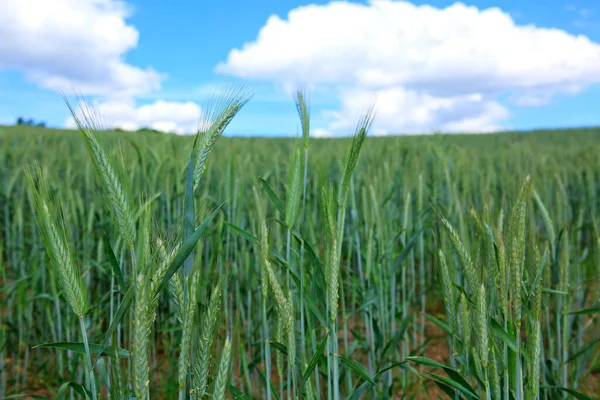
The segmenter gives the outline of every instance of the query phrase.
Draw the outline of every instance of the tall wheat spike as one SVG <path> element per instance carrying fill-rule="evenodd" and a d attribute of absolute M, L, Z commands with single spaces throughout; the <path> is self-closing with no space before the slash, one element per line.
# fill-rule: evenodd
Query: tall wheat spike
<path fill-rule="evenodd" d="M 150 334 L 152 324 L 151 323 L 154 319 L 150 309 L 150 279 L 143 274 L 139 274 L 136 278 L 135 283 L 135 303 L 133 315 L 132 355 L 133 357 L 133 387 L 136 398 L 140 400 L 149 398 L 149 374 L 148 351 L 148 341 Z"/>
<path fill-rule="evenodd" d="M 210 349 L 215 337 L 221 302 L 221 285 L 219 282 L 213 289 L 209 302 L 209 304 L 202 317 L 198 338 L 195 343 L 195 357 L 193 369 L 191 394 L 194 399 L 202 399 L 205 394 L 207 386 L 210 367 Z"/>
<path fill-rule="evenodd" d="M 79 270 L 76 266 L 65 232 L 56 220 L 57 213 L 50 201 L 49 191 L 42 174 L 40 167 L 36 165 L 32 169 L 26 165 L 25 174 L 30 192 L 33 197 L 36 210 L 36 218 L 41 237 L 49 257 L 48 267 L 51 273 L 65 297 L 72 310 L 79 319 L 85 315 L 85 297 L 83 293 L 83 284 Z"/>
<path fill-rule="evenodd" d="M 443 251 L 440 249 L 438 254 L 439 254 L 440 267 L 444 297 L 444 302 L 449 326 L 453 336 L 455 336 L 458 331 L 457 326 L 457 299 L 454 279 L 451 276 Z"/>
<path fill-rule="evenodd" d="M 243 86 L 235 86 L 230 89 L 222 93 L 215 94 L 219 99 L 210 99 L 206 108 L 203 125 L 198 132 L 198 141 L 196 145 L 196 150 L 194 169 L 194 188 L 197 188 L 201 177 L 204 172 L 206 161 L 214 146 L 227 127 L 237 114 L 251 99 L 251 93 Z"/>
<path fill-rule="evenodd" d="M 25 175 L 30 192 L 33 197 L 36 213 L 36 217 L 42 240 L 49 257 L 48 267 L 74 313 L 79 320 L 81 333 L 83 338 L 86 356 L 86 363 L 88 371 L 87 377 L 92 397 L 95 400 L 97 396 L 95 377 L 93 372 L 90 352 L 84 318 L 86 310 L 85 299 L 83 291 L 83 283 L 81 279 L 79 270 L 76 266 L 64 229 L 60 229 L 56 221 L 55 212 L 49 200 L 49 192 L 40 169 L 37 165 L 33 173 L 29 167 L 25 167 Z"/>
<path fill-rule="evenodd" d="M 479 280 L 470 255 L 468 250 L 463 243 L 456 231 L 447 219 L 440 215 L 439 217 L 446 232 L 458 255 L 462 265 L 463 270 L 467 279 L 468 286 L 472 293 L 477 293 L 479 286 Z"/>
<path fill-rule="evenodd" d="M 293 227 L 299 211 L 302 197 L 302 159 L 300 153 L 300 149 L 296 148 L 294 151 L 294 155 L 292 165 L 292 169 L 286 190 L 286 199 L 285 220 L 286 226 L 290 229 Z"/>
<path fill-rule="evenodd" d="M 228 336 L 224 344 L 221 358 L 216 378 L 215 379 L 213 399 L 217 400 L 225 400 L 225 395 L 227 387 L 230 372 L 231 362 L 231 342 Z"/>
<path fill-rule="evenodd" d="M 179 360 L 178 380 L 180 392 L 184 391 L 186 386 L 188 371 L 190 364 L 190 354 L 194 329 L 196 322 L 197 300 L 197 296 L 200 280 L 200 269 L 198 264 L 192 271 L 190 276 L 184 278 L 184 289 L 187 288 L 187 294 L 184 296 L 188 299 L 184 304 L 184 308 L 182 312 L 183 321 Z M 185 280 L 188 280 L 186 285 Z"/>
<path fill-rule="evenodd" d="M 77 113 L 66 98 L 65 96 L 64 99 L 79 130 L 84 140 L 85 146 L 91 158 L 96 171 L 100 179 L 103 193 L 105 197 L 107 207 L 112 218 L 114 227 L 118 230 L 126 245 L 131 249 L 134 247 L 136 232 L 131 205 L 120 180 L 108 157 L 96 139 L 96 134 L 100 130 L 97 119 L 92 108 L 84 102 L 80 102 L 79 113 Z"/>

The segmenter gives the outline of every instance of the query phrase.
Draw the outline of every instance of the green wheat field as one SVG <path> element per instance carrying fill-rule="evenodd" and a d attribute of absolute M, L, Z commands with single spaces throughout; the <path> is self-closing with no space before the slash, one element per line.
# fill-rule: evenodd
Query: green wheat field
<path fill-rule="evenodd" d="M 302 91 L 296 93 L 299 138 L 247 138 L 222 136 L 224 129 L 250 99 L 246 92 L 238 91 L 214 105 L 208 125 L 196 135 L 180 136 L 150 132 L 102 131 L 92 110 L 74 111 L 80 130 L 67 131 L 33 127 L 0 127 L 0 255 L 0 398 L 63 399 L 388 399 L 600 399 L 600 128 L 489 134 L 374 137 L 368 133 L 376 113 L 359 116 L 353 136 L 341 139 L 311 138 L 309 109 Z"/>

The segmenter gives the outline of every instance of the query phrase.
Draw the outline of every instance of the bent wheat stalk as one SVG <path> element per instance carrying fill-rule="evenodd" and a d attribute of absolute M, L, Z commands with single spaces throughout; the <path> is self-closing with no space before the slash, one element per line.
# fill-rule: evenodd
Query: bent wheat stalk
<path fill-rule="evenodd" d="M 33 196 L 39 230 L 46 250 L 49 256 L 48 268 L 59 286 L 72 310 L 79 320 L 80 328 L 85 350 L 88 382 L 93 399 L 97 399 L 97 394 L 84 318 L 86 309 L 83 291 L 83 283 L 78 269 L 75 265 L 73 253 L 69 247 L 64 229 L 59 228 L 52 205 L 49 198 L 49 192 L 40 168 L 36 166 L 33 173 L 30 167 L 25 167 L 25 174 L 30 192 Z"/>

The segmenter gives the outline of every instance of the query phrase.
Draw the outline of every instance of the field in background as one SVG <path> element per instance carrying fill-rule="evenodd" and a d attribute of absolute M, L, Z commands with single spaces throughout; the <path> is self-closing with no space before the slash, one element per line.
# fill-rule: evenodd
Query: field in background
<path fill-rule="evenodd" d="M 341 243 L 338 339 L 341 360 L 338 375 L 342 399 L 362 390 L 362 398 L 399 398 L 413 394 L 422 399 L 450 388 L 466 398 L 478 398 L 440 379 L 437 386 L 428 371 L 447 376 L 426 359 L 432 359 L 461 371 L 466 383 L 453 376 L 452 382 L 471 385 L 478 394 L 504 374 L 502 354 L 512 354 L 508 348 L 528 349 L 521 373 L 527 391 L 536 372 L 527 368 L 539 351 L 541 398 L 562 398 L 574 390 L 594 398 L 598 394 L 600 325 L 598 321 L 600 269 L 600 129 L 481 135 L 443 135 L 412 137 L 368 137 L 363 146 L 350 186 Z M 209 381 L 215 380 L 226 335 L 232 339 L 231 386 L 252 397 L 266 398 L 265 370 L 270 368 L 271 396 L 288 396 L 290 340 L 282 327 L 281 302 L 267 278 L 260 240 L 261 210 L 266 212 L 270 268 L 287 301 L 297 355 L 293 373 L 294 392 L 327 392 L 327 348 L 318 353 L 329 326 L 324 276 L 329 257 L 323 189 L 339 183 L 351 139 L 309 139 L 306 194 L 290 235 L 285 222 L 285 203 L 294 164 L 294 145 L 304 158 L 303 139 L 223 138 L 214 147 L 195 196 L 198 225 L 222 202 L 226 202 L 208 225 L 195 252 L 194 263 L 200 267 L 198 308 L 202 314 L 220 277 L 226 276 L 216 326 Z M 113 273 L 108 243 L 112 248 L 128 285 L 135 278 L 127 249 L 110 219 L 99 189 L 100 184 L 79 132 L 34 128 L 0 127 L 0 202 L 1 292 L 0 395 L 35 393 L 53 398 L 63 382 L 85 383 L 85 357 L 62 348 L 33 346 L 54 342 L 81 342 L 79 323 L 45 267 L 45 252 L 36 222 L 33 202 L 22 167 L 38 160 L 51 195 L 60 204 L 66 232 L 82 276 L 88 311 L 85 320 L 89 342 L 100 344 L 124 296 Z M 187 166 L 194 138 L 152 133 L 101 132 L 97 139 L 110 157 L 136 211 L 145 201 L 151 201 L 150 239 L 153 254 L 160 239 L 169 252 L 182 237 Z M 176 295 L 172 294 L 161 296 L 149 342 L 150 397 L 177 398 L 181 332 Z M 521 260 L 522 289 L 507 289 L 500 272 L 504 244 L 506 260 Z M 503 309 L 512 307 L 518 291 L 523 303 L 523 333 L 516 334 L 503 324 Z M 99 393 L 108 393 L 111 358 L 102 356 L 95 367 Z M 487 307 L 476 302 L 479 287 L 471 288 L 465 259 L 471 260 L 477 282 L 485 284 Z M 121 348 L 130 349 L 129 313 L 114 334 Z M 444 256 L 453 284 L 443 286 L 439 259 Z M 134 380 L 125 358 L 121 363 L 124 383 Z M 526 200 L 519 194 L 526 176 L 532 179 Z M 515 221 L 524 229 L 521 243 L 513 242 L 519 234 Z M 541 316 L 535 316 L 534 301 L 541 303 Z M 448 311 L 448 296 L 459 305 Z M 512 212 L 523 204 L 523 218 Z M 539 347 L 531 337 L 539 328 Z M 488 316 L 481 321 L 476 315 L 483 309 Z M 305 390 L 299 383 L 307 369 Z M 271 353 L 266 366 L 265 347 Z M 273 345 L 264 346 L 266 334 Z M 479 337 L 484 326 L 488 338 Z"/>

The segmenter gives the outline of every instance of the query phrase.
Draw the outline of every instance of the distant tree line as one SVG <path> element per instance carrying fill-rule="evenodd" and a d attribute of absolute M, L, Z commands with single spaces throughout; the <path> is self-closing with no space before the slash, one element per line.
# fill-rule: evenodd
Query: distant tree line
<path fill-rule="evenodd" d="M 16 126 L 32 126 L 45 128 L 47 124 L 43 121 L 36 121 L 32 118 L 26 119 L 22 117 L 18 117 L 16 121 Z M 138 129 L 137 128 L 137 132 L 142 133 L 164 133 L 160 131 L 149 127 L 142 127 Z M 113 131 L 123 132 L 123 129 L 119 128 L 114 128 Z"/>
<path fill-rule="evenodd" d="M 160 131 L 152 128 L 147 127 L 143 127 L 139 129 L 138 128 L 137 132 L 144 133 L 164 133 Z"/>
<path fill-rule="evenodd" d="M 135 131 L 135 132 L 140 133 L 160 133 L 162 134 L 163 132 L 152 128 L 146 127 L 142 127 L 136 130 Z M 119 127 L 117 127 L 110 130 L 118 132 L 125 132 L 127 131 Z"/>
<path fill-rule="evenodd" d="M 18 117 L 16 123 L 17 126 L 29 126 L 46 127 L 46 123 L 42 121 L 41 122 L 37 122 L 32 119 L 31 118 L 27 120 L 22 117 Z"/>

